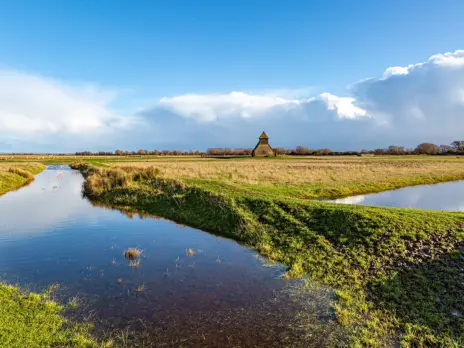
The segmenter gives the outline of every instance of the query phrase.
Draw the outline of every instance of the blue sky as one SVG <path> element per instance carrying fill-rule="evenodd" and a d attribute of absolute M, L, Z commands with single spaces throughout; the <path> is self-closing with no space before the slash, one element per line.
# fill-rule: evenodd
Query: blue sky
<path fill-rule="evenodd" d="M 39 105 L 33 100 L 29 109 L 13 105 L 0 107 L 0 150 L 47 150 L 61 144 L 63 137 L 70 140 L 62 149 L 81 150 L 82 146 L 111 148 L 120 139 L 121 128 L 126 130 L 126 135 L 134 134 L 122 144 L 129 147 L 171 147 L 246 146 L 238 136 L 208 138 L 212 126 L 204 123 L 227 114 L 227 125 L 231 131 L 245 125 L 228 123 L 234 121 L 248 122 L 255 110 L 243 110 L 250 104 L 260 103 L 259 115 L 271 129 L 283 115 L 298 129 L 300 116 L 289 116 L 289 109 L 276 110 L 276 106 L 297 104 L 277 101 L 240 99 L 245 104 L 230 111 L 230 100 L 226 99 L 226 105 L 216 105 L 215 95 L 229 96 L 232 91 L 256 96 L 269 95 L 287 100 L 322 99 L 321 92 L 352 99 L 367 112 L 364 116 L 380 119 L 385 110 L 371 110 L 367 106 L 376 104 L 347 90 L 347 86 L 366 78 L 381 78 L 386 68 L 427 62 L 430 56 L 458 50 L 464 44 L 464 1 L 447 1 L 445 5 L 436 1 L 239 1 L 14 1 L 0 1 L 0 78 L 11 84 L 33 77 L 54 88 L 57 96 L 64 90 L 66 94 L 60 113 L 64 115 L 55 125 L 52 120 L 28 113 Z M 393 138 L 386 135 L 384 141 L 368 139 L 359 143 L 345 135 L 341 139 L 339 133 L 325 133 L 326 144 L 294 136 L 290 127 L 279 135 L 281 145 L 294 146 L 297 141 L 312 146 L 353 147 L 383 145 L 390 141 L 408 142 L 408 138 Z M 96 130 L 99 125 L 114 127 L 114 139 L 107 134 L 105 143 L 98 135 L 91 136 L 86 127 L 75 127 L 81 117 Z M 417 134 L 411 142 L 426 136 L 445 142 L 455 134 L 435 134 L 425 131 Z M 158 134 L 158 140 L 139 141 L 141 136 L 136 129 L 154 127 L 153 134 Z M 25 96 L 8 87 L 4 81 L 3 94 L 25 100 L 35 93 L 31 90 Z M 41 125 L 23 130 L 10 119 L 14 117 Z M 199 137 L 205 141 L 185 141 L 185 136 L 173 132 L 181 126 L 190 137 Z M 192 110 L 179 96 L 198 95 Z M 81 130 L 86 133 L 86 143 L 70 141 Z M 320 115 L 317 111 L 305 109 L 304 116 L 316 120 Z M 67 111 L 69 106 L 84 105 L 77 115 Z M 42 103 L 44 116 L 55 106 Z M 418 110 L 427 119 L 431 118 L 420 104 Z M 453 81 L 453 88 L 460 90 L 462 81 Z M 341 109 L 329 104 L 325 100 L 327 110 Z M 8 121 L 1 121 L 2 107 Z M 168 142 L 158 133 L 169 134 Z M 234 95 L 232 104 L 242 103 Z M 64 104 L 65 99 L 73 100 L 68 106 Z M 254 132 L 258 125 L 249 125 Z M 415 74 L 400 74 L 404 78 Z M 45 89 L 39 82 L 36 88 Z M 93 115 L 94 106 L 99 110 Z"/>

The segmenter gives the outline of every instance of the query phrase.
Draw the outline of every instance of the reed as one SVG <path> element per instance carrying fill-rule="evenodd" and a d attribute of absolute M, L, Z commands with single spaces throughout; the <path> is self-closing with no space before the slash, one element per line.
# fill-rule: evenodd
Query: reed
<path fill-rule="evenodd" d="M 132 261 L 133 260 L 135 260 L 140 259 L 140 258 L 142 254 L 142 250 L 141 250 L 137 248 L 130 248 L 126 250 L 125 250 L 123 254 L 125 258 L 126 258 Z"/>

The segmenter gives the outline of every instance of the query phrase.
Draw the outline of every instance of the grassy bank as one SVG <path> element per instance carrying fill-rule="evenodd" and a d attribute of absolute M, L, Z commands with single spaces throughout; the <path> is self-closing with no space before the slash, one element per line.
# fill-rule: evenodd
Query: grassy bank
<path fill-rule="evenodd" d="M 0 340 L 2 347 L 103 347 L 90 337 L 88 326 L 73 324 L 63 318 L 62 313 L 64 308 L 52 300 L 49 292 L 41 294 L 30 293 L 22 291 L 17 287 L 0 283 Z"/>
<path fill-rule="evenodd" d="M 26 185 L 34 180 L 34 175 L 39 173 L 45 169 L 45 167 L 43 164 L 33 163 L 0 163 L 0 195 L 2 195 L 9 191 L 14 190 Z"/>
<path fill-rule="evenodd" d="M 305 274 L 335 288 L 338 301 L 335 307 L 337 321 L 353 333 L 352 346 L 379 346 L 399 342 L 403 347 L 424 346 L 464 346 L 464 289 L 462 285 L 464 264 L 464 216 L 460 214 L 401 209 L 386 209 L 357 206 L 338 205 L 293 198 L 286 194 L 277 195 L 269 192 L 258 194 L 259 190 L 251 190 L 213 180 L 171 179 L 152 166 L 145 168 L 133 168 L 96 169 L 86 166 L 79 167 L 87 177 L 84 188 L 85 194 L 92 199 L 105 204 L 115 205 L 122 209 L 137 210 L 161 216 L 208 231 L 240 240 L 269 258 L 288 264 L 288 276 L 299 276 Z"/>

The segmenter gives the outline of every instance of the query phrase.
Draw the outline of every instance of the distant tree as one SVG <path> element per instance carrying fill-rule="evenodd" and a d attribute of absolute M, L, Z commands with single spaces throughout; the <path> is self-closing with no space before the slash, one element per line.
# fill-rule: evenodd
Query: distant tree
<path fill-rule="evenodd" d="M 295 154 L 298 155 L 308 155 L 312 152 L 311 151 L 308 147 L 302 146 L 297 146 L 295 150 Z"/>
<path fill-rule="evenodd" d="M 390 145 L 387 150 L 387 153 L 393 155 L 402 155 L 406 154 L 406 151 L 404 147 L 402 146 L 400 146 Z"/>
<path fill-rule="evenodd" d="M 451 144 L 451 145 L 455 150 L 459 152 L 463 152 L 464 150 L 464 141 L 453 141 Z"/>
<path fill-rule="evenodd" d="M 432 143 L 421 143 L 416 147 L 415 152 L 419 154 L 424 154 L 431 155 L 440 153 L 440 147 Z"/>
<path fill-rule="evenodd" d="M 317 149 L 315 152 L 316 155 L 328 155 L 332 153 L 332 150 L 327 148 L 320 148 L 322 149 Z"/>
<path fill-rule="evenodd" d="M 451 153 L 455 151 L 454 147 L 453 147 L 449 145 L 442 145 L 438 146 L 440 147 L 440 153 L 442 154 L 446 154 Z"/>
<path fill-rule="evenodd" d="M 279 148 L 274 148 L 276 154 L 278 155 L 282 155 L 286 154 L 287 150 L 286 149 L 282 147 L 277 147 Z"/>

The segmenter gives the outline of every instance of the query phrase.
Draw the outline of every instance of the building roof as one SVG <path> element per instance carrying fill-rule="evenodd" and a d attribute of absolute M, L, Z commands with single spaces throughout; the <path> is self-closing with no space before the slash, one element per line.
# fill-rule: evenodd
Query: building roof
<path fill-rule="evenodd" d="M 269 139 L 269 138 L 265 132 L 263 131 L 259 138 L 260 139 Z"/>

